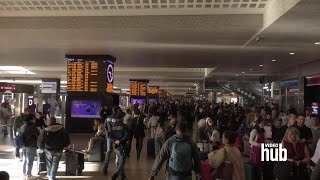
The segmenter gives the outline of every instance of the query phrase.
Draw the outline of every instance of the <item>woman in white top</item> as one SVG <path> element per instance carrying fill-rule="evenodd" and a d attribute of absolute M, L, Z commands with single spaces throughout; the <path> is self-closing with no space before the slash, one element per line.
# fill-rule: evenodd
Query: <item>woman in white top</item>
<path fill-rule="evenodd" d="M 94 122 L 94 130 L 96 131 L 98 132 L 96 132 L 94 137 L 90 138 L 88 145 L 88 147 L 85 151 L 86 153 L 90 153 L 92 149 L 94 143 L 99 140 L 104 140 L 106 136 L 106 131 L 101 119 L 95 119 Z"/>
<path fill-rule="evenodd" d="M 165 137 L 165 131 L 164 124 L 163 122 L 159 122 L 158 125 L 157 129 L 156 127 L 155 140 L 155 155 L 157 156 L 160 151 L 160 150 L 163 145 Z"/>
<path fill-rule="evenodd" d="M 256 124 L 254 128 L 251 132 L 250 135 L 249 142 L 251 145 L 250 162 L 256 166 L 258 170 L 259 176 L 261 177 L 263 170 L 264 163 L 261 161 L 261 144 L 266 142 L 266 137 L 264 128 L 265 122 L 265 120 L 260 117 L 259 117 L 256 122 Z"/>
<path fill-rule="evenodd" d="M 151 138 L 155 138 L 156 128 L 157 128 L 160 117 L 158 116 L 157 116 L 156 112 L 153 112 L 151 117 L 150 118 L 148 122 L 148 129 L 150 129 L 151 133 Z"/>

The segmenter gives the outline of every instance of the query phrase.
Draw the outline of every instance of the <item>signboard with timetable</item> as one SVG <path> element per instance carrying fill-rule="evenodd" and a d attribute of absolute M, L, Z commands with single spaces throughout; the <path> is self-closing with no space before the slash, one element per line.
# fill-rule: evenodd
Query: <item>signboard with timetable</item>
<path fill-rule="evenodd" d="M 67 55 L 68 60 L 67 63 L 67 92 L 106 92 L 111 93 L 113 92 L 114 72 L 114 63 L 115 59 L 110 56 L 97 56 Z"/>
<path fill-rule="evenodd" d="M 147 89 L 148 91 L 147 86 L 148 82 L 146 81 L 131 81 L 130 84 L 130 95 L 133 96 L 137 96 L 146 97 L 147 95 Z"/>
<path fill-rule="evenodd" d="M 148 95 L 157 96 L 159 96 L 159 86 L 149 86 L 148 89 Z"/>

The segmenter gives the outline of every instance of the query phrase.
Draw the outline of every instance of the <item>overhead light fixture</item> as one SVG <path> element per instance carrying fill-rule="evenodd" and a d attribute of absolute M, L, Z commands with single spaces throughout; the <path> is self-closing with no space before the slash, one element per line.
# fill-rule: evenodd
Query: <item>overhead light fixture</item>
<path fill-rule="evenodd" d="M 234 76 L 238 76 L 240 75 L 236 75 Z"/>
<path fill-rule="evenodd" d="M 315 45 L 320 45 L 320 42 L 316 42 Z"/>
<path fill-rule="evenodd" d="M 242 72 L 243 75 L 245 72 Z"/>
<path fill-rule="evenodd" d="M 263 67 L 263 65 L 261 64 L 258 66 Z"/>
<path fill-rule="evenodd" d="M 25 68 L 21 66 L 0 66 L 0 70 L 10 74 L 37 74 L 33 72 L 28 70 Z"/>
<path fill-rule="evenodd" d="M 292 52 L 288 54 L 293 55 L 296 54 Z"/>
<path fill-rule="evenodd" d="M 42 80 L 19 80 L 5 79 L 0 79 L 0 82 L 11 83 L 28 83 L 37 84 L 41 84 L 42 82 Z"/>
<path fill-rule="evenodd" d="M 278 60 L 273 59 L 272 62 L 276 62 Z"/>
<path fill-rule="evenodd" d="M 253 71 L 253 69 L 248 69 L 251 71 Z"/>

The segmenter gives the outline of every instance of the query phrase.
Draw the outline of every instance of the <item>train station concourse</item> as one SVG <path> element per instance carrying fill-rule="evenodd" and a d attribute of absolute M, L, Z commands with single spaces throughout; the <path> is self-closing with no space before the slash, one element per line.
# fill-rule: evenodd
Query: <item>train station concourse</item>
<path fill-rule="evenodd" d="M 44 179 L 55 180 L 79 179 L 178 180 L 196 179 L 201 180 L 215 179 L 230 180 L 274 180 L 301 179 L 320 180 L 320 126 L 319 122 L 320 82 L 320 0 L 0 0 L 0 180 Z M 263 161 L 273 155 L 262 150 L 271 142 L 271 149 L 280 145 L 287 151 L 287 161 Z M 221 172 L 231 172 L 229 176 Z"/>

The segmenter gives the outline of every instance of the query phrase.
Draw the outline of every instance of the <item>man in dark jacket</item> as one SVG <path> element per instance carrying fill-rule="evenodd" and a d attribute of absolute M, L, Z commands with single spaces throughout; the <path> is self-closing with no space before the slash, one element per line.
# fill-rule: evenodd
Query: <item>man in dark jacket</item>
<path fill-rule="evenodd" d="M 192 142 L 190 135 L 188 135 L 187 125 L 188 124 L 182 121 L 179 121 L 176 127 L 176 132 L 177 134 L 170 138 L 165 142 L 158 155 L 153 165 L 151 173 L 149 180 L 153 180 L 160 170 L 163 164 L 167 160 L 169 160 L 169 172 L 168 179 L 177 179 L 192 180 L 192 170 L 194 170 L 198 177 L 200 176 L 201 164 L 199 157 L 199 151 L 196 143 Z"/>
<path fill-rule="evenodd" d="M 106 128 L 108 133 L 108 140 L 107 145 L 108 143 L 108 149 L 106 155 L 103 171 L 104 174 L 107 174 L 109 162 L 110 160 L 113 147 L 114 145 L 114 150 L 118 159 L 117 167 L 115 172 L 113 176 L 112 175 L 112 180 L 115 180 L 120 174 L 122 179 L 126 178 L 124 174 L 125 156 L 125 149 L 128 138 L 127 126 L 121 121 L 123 117 L 122 113 L 120 113 L 116 115 L 114 114 L 111 118 L 107 118 L 108 120 L 106 124 Z M 118 112 L 114 111 L 114 113 Z M 116 110 L 117 108 L 113 109 Z"/>
<path fill-rule="evenodd" d="M 55 117 L 51 117 L 47 119 L 47 123 L 48 127 L 43 130 L 40 135 L 38 139 L 38 146 L 40 149 L 44 149 L 45 154 L 46 156 L 47 172 L 49 179 L 50 180 L 55 180 L 60 159 L 62 154 L 63 148 L 69 146 L 70 144 L 70 140 L 69 136 L 67 132 L 64 128 L 63 125 L 56 123 L 56 119 Z"/>
<path fill-rule="evenodd" d="M 24 147 L 23 148 L 23 173 L 26 179 L 31 179 L 33 178 L 31 174 L 33 165 L 33 162 L 36 155 L 37 147 L 37 139 L 39 135 L 39 132 L 35 126 L 35 119 L 36 121 L 35 115 L 31 114 L 26 115 L 26 116 L 24 120 L 24 124 L 26 124 L 21 127 L 21 132 L 22 134 Z"/>

